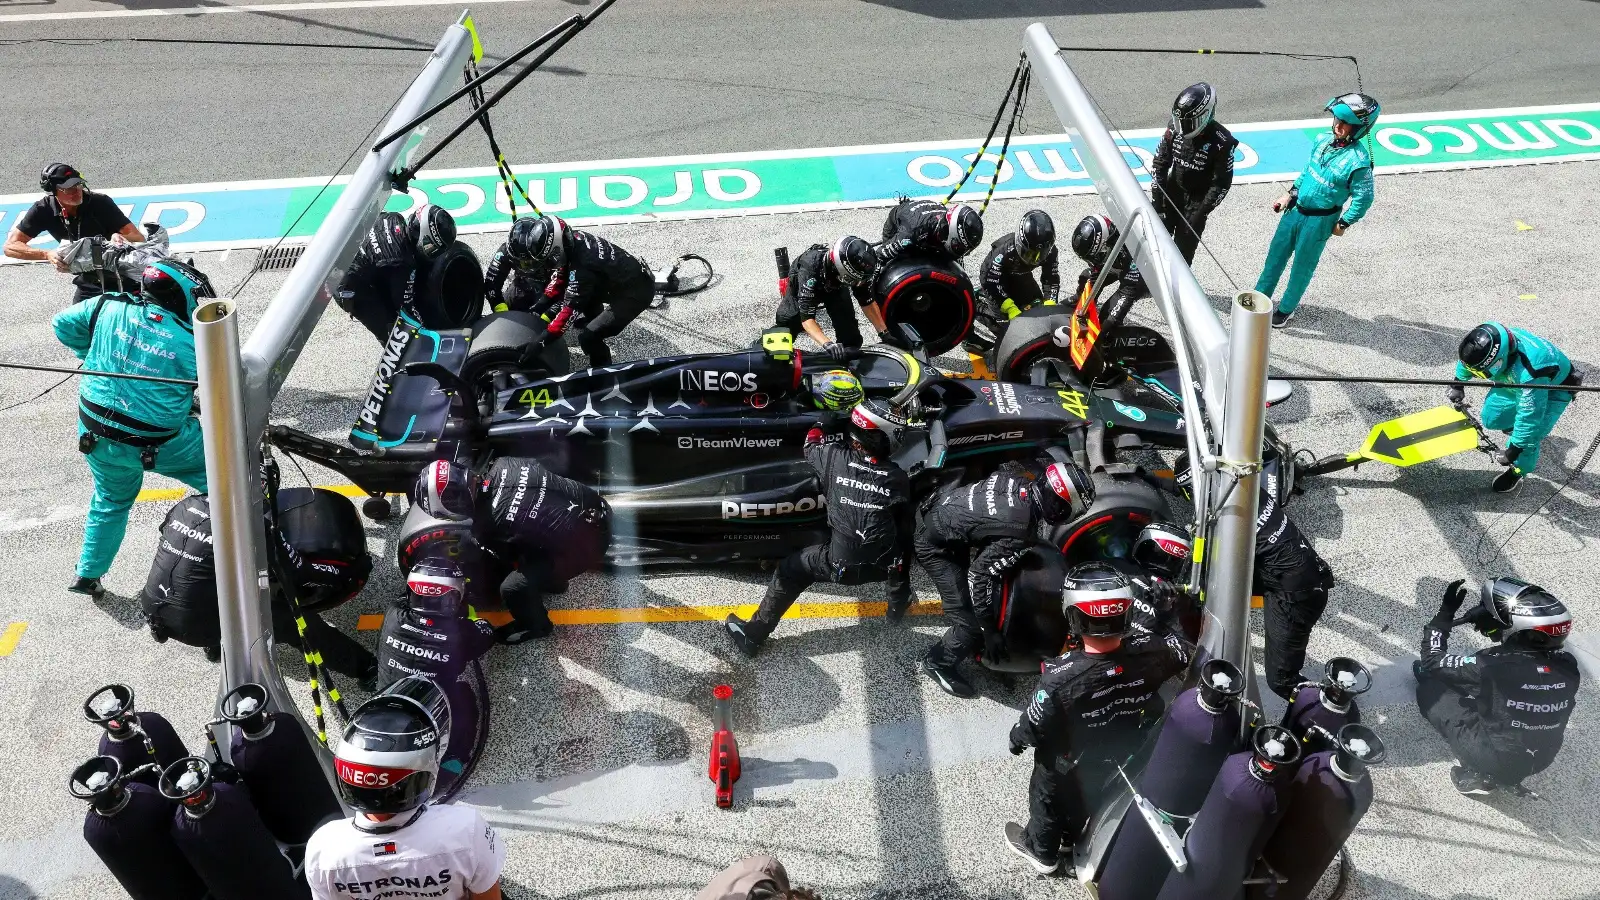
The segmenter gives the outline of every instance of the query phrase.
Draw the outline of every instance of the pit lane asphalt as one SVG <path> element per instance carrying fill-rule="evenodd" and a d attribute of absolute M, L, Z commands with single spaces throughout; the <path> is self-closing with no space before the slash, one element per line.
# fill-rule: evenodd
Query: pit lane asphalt
<path fill-rule="evenodd" d="M 531 898 L 685 898 L 735 857 L 769 851 L 827 898 L 1035 898 L 1084 896 L 1072 882 L 1037 878 L 999 844 L 1002 823 L 1025 816 L 1026 762 L 1006 755 L 1004 734 L 1030 687 L 978 675 L 983 700 L 948 699 L 914 670 L 919 655 L 938 633 L 937 619 L 897 631 L 877 618 L 787 621 L 757 663 L 744 661 L 711 623 L 563 627 L 554 639 L 491 652 L 494 733 L 469 797 L 508 839 L 507 896 Z M 1448 789 L 1449 752 L 1413 710 L 1409 661 L 1445 582 L 1513 573 L 1548 586 L 1575 609 L 1578 640 L 1593 641 L 1600 615 L 1593 588 L 1600 476 L 1583 474 L 1493 560 L 1490 550 L 1544 500 L 1600 427 L 1600 406 L 1580 399 L 1548 442 L 1539 475 L 1509 498 L 1487 492 L 1494 469 L 1476 453 L 1405 471 L 1374 465 L 1313 482 L 1289 509 L 1340 578 L 1307 665 L 1348 654 L 1374 668 L 1378 684 L 1363 707 L 1389 746 L 1389 763 L 1374 771 L 1377 800 L 1349 845 L 1359 876 L 1349 898 L 1592 897 L 1600 866 L 1591 801 L 1600 782 L 1600 701 L 1585 688 L 1556 767 L 1527 783 L 1546 799 L 1467 801 Z M 72 439 L 73 392 L 68 387 L 0 416 L 0 454 L 14 474 L 0 485 L 0 621 L 29 623 L 16 651 L 0 660 L 0 752 L 13 762 L 0 795 L 0 897 L 120 896 L 77 834 L 84 809 L 64 795 L 65 774 L 92 751 L 96 730 L 80 718 L 83 697 L 108 680 L 133 684 L 141 705 L 167 714 L 197 750 L 218 677 L 196 648 L 155 644 L 141 631 L 136 602 L 166 503 L 139 504 L 102 604 L 67 593 L 90 486 Z M 1553 338 L 1588 372 L 1600 361 L 1600 333 L 1591 316 L 1600 163 L 1382 177 L 1371 216 L 1330 247 L 1294 329 L 1272 334 L 1278 371 L 1441 376 L 1462 331 L 1497 316 Z M 877 229 L 877 210 L 605 228 L 602 233 L 658 262 L 691 248 L 715 261 L 723 277 L 713 289 L 645 316 L 621 339 L 617 358 L 736 348 L 770 319 L 773 289 L 770 248 Z M 274 420 L 340 439 L 364 396 L 377 350 L 369 337 L 335 311 L 323 319 L 275 408 Z M 1353 449 L 1373 423 L 1443 402 L 1437 389 L 1307 385 L 1268 416 L 1292 442 L 1321 454 Z M 756 602 L 765 580 L 757 572 L 733 569 L 581 577 L 552 606 L 565 609 Z M 5 359 L 68 362 L 47 326 L 68 290 L 55 274 L 33 266 L 0 270 L 0 352 Z M 1211 221 L 1208 248 L 1240 285 L 1251 285 L 1273 226 L 1271 185 L 1241 186 Z M 735 719 L 746 767 L 732 812 L 714 809 L 705 770 L 712 685 L 735 685 Z M 392 524 L 367 529 L 378 572 L 363 595 L 330 617 L 345 628 L 397 591 Z M 234 285 L 255 254 L 238 251 L 198 259 L 220 286 Z M 247 333 L 281 276 L 265 272 L 240 296 Z M 9 374 L 1 381 L 0 406 L 30 396 L 53 380 L 41 374 Z M 1060 224 L 1099 209 L 1092 197 L 1043 202 Z M 1197 273 L 1216 297 L 1232 291 L 1218 264 L 1202 252 Z M 305 704 L 304 674 L 295 655 L 279 651 L 293 694 Z M 876 590 L 825 587 L 811 598 L 879 600 Z M 1031 204 L 1004 202 L 988 218 L 996 233 Z M 936 597 L 919 573 L 918 596 Z"/>
<path fill-rule="evenodd" d="M 516 164 L 981 137 L 1000 101 L 1027 23 L 1044 20 L 1064 45 L 1251 49 L 1359 56 L 1363 86 L 1394 113 L 1574 102 L 1600 93 L 1600 5 L 1588 0 L 1425 0 L 1421 2 L 1285 0 L 836 0 L 711 2 L 703 0 L 622 0 L 496 109 L 492 119 L 510 160 Z M 0 192 L 32 191 L 44 161 L 69 158 L 103 188 L 331 174 L 423 64 L 420 52 L 111 44 L 89 46 L 30 44 L 0 47 L 0 120 Z M 1176 91 L 1196 80 L 1210 80 L 1221 92 L 1219 115 L 1224 122 L 1291 120 L 1316 116 L 1327 98 L 1357 86 L 1347 62 L 1255 58 L 1095 54 L 1070 56 L 1114 122 L 1125 129 L 1161 125 Z M 34 38 L 159 37 L 433 46 L 467 2 L 453 6 L 275 11 L 185 17 L 7 21 L 6 15 L 185 6 L 185 0 L 47 0 L 0 3 L 0 41 Z M 531 0 L 478 6 L 474 11 L 490 54 L 505 54 L 570 15 L 594 6 L 589 0 Z M 468 134 L 437 158 L 435 169 L 492 165 L 481 136 Z M 1034 131 L 1056 128 L 1041 95 L 1033 106 Z M 467 114 L 461 108 L 440 120 L 452 126 Z"/>

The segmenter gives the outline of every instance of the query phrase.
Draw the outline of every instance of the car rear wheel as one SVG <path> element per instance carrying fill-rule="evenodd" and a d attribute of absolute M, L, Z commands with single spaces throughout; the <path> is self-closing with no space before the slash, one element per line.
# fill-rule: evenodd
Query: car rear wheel
<path fill-rule="evenodd" d="M 966 273 L 954 263 L 929 257 L 912 256 L 895 260 L 882 267 L 874 278 L 872 294 L 892 332 L 898 324 L 909 324 L 917 331 L 929 356 L 941 355 L 960 344 L 969 331 L 976 311 L 974 290 Z"/>
<path fill-rule="evenodd" d="M 998 380 L 1027 383 L 1033 362 L 1043 358 L 1069 359 L 1068 349 L 1055 345 L 1052 336 L 1057 327 L 1069 325 L 1070 313 L 1062 307 L 1035 306 L 1010 321 L 995 351 L 993 370 Z"/>
<path fill-rule="evenodd" d="M 1092 476 L 1096 489 L 1096 500 L 1087 512 L 1075 520 L 1053 530 L 1052 541 L 1061 551 L 1069 566 L 1086 561 L 1128 556 L 1140 529 L 1156 520 L 1171 521 L 1171 511 L 1164 495 L 1146 481 L 1130 476 L 1114 477 L 1099 471 Z"/>
<path fill-rule="evenodd" d="M 482 315 L 484 296 L 484 280 L 482 266 L 475 254 L 466 244 L 457 242 L 443 252 L 419 275 L 414 304 L 423 324 L 435 330 L 471 327 Z"/>
<path fill-rule="evenodd" d="M 490 314 L 479 320 L 472 336 L 461 374 L 467 384 L 478 385 L 483 377 L 497 371 L 517 370 L 529 375 L 538 375 L 540 367 L 548 375 L 563 375 L 571 371 L 570 353 L 564 335 L 548 336 L 543 318 L 523 310 Z M 537 357 L 529 363 L 522 362 L 526 348 L 536 342 L 542 342 Z"/>

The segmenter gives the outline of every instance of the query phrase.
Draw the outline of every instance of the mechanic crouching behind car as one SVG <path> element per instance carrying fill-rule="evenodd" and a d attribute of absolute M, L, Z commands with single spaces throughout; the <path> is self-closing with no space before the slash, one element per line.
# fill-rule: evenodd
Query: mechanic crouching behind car
<path fill-rule="evenodd" d="M 457 226 L 450 212 L 431 204 L 422 204 L 406 218 L 395 212 L 381 213 L 358 250 L 335 295 L 338 306 L 356 319 L 383 344 L 388 341 L 396 319 L 403 309 L 421 321 L 414 304 L 420 279 L 431 263 L 457 242 Z"/>
<path fill-rule="evenodd" d="M 1010 821 L 1004 827 L 1005 845 L 1042 874 L 1054 874 L 1081 834 L 1105 787 L 1142 738 L 1145 728 L 1159 721 L 1166 705 L 1157 692 L 1165 681 L 1187 669 L 1195 648 L 1179 634 L 1171 607 L 1158 606 L 1155 628 L 1130 631 L 1129 619 L 1135 596 L 1128 578 L 1106 563 L 1090 562 L 1069 569 L 1063 584 L 1062 603 L 1071 633 L 1082 645 L 1042 664 L 1042 677 L 1030 704 L 1010 731 L 1010 749 L 1014 756 L 1033 746 L 1034 764 L 1029 786 L 1029 820 L 1026 826 Z"/>
<path fill-rule="evenodd" d="M 578 328 L 577 340 L 592 367 L 611 365 L 612 355 L 605 341 L 619 334 L 651 304 L 655 294 L 654 275 L 642 261 L 601 237 L 568 227 L 560 217 L 546 215 L 534 220 L 526 236 L 535 263 L 548 266 L 552 274 L 544 293 L 554 312 L 548 329 L 551 334 L 561 334 L 570 327 Z"/>
<path fill-rule="evenodd" d="M 1085 512 L 1096 496 L 1091 478 L 1073 462 L 1048 461 L 1040 479 L 1020 463 L 1007 463 L 987 478 L 951 487 L 926 501 L 914 544 L 917 558 L 937 586 L 949 625 L 942 638 L 922 660 L 922 669 L 943 690 L 956 697 L 972 697 L 976 692 L 956 666 L 982 649 L 985 658 L 997 662 L 1005 656 L 1004 639 L 999 629 L 999 598 L 1004 580 L 1034 542 L 1048 541 L 1052 527 Z"/>
<path fill-rule="evenodd" d="M 801 593 L 819 580 L 845 585 L 887 581 L 888 618 L 894 623 L 903 618 L 911 600 L 908 569 L 912 523 L 908 475 L 890 460 L 902 424 L 884 400 L 861 400 L 862 387 L 852 374 L 841 371 L 827 373 L 817 390 L 819 404 L 827 410 L 822 419 L 807 435 L 803 454 L 815 471 L 827 498 L 829 540 L 795 552 L 780 562 L 756 614 L 747 622 L 730 613 L 724 624 L 740 651 L 752 659 Z"/>
<path fill-rule="evenodd" d="M 844 361 L 847 350 L 860 348 L 863 344 L 855 313 L 858 304 L 882 339 L 888 328 L 871 293 L 870 281 L 878 265 L 870 244 L 858 237 L 847 235 L 838 239 L 832 246 L 812 245 L 796 259 L 784 286 L 784 294 L 775 316 L 775 326 L 793 335 L 800 330 L 810 337 L 835 361 Z M 835 331 L 831 341 L 818 322 L 818 313 L 825 310 Z"/>
<path fill-rule="evenodd" d="M 551 634 L 553 627 L 543 600 L 544 592 L 563 593 L 571 577 L 600 567 L 610 542 L 611 508 L 593 488 L 548 471 L 533 458 L 499 457 L 480 478 L 460 464 L 444 460 L 435 461 L 420 474 L 411 499 L 428 514 L 440 520 L 471 523 L 471 540 L 476 544 L 461 556 L 480 571 L 468 571 L 468 577 L 497 588 L 513 621 L 497 629 L 496 639 L 510 645 Z"/>

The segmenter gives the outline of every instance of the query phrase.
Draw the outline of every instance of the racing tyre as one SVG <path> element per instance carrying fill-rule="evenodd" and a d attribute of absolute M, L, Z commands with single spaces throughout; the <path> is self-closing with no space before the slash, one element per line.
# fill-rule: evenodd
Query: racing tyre
<path fill-rule="evenodd" d="M 477 322 L 460 375 L 469 384 L 476 385 L 486 375 L 495 371 L 519 370 L 527 374 L 536 374 L 535 369 L 541 366 L 548 375 L 564 375 L 571 371 L 570 353 L 564 335 L 548 336 L 546 322 L 539 316 L 523 310 L 489 314 Z M 536 342 L 543 342 L 537 360 L 529 366 L 521 363 L 526 347 Z"/>
<path fill-rule="evenodd" d="M 1051 337 L 1056 328 L 1070 325 L 1071 308 L 1034 306 L 1010 321 L 994 353 L 992 369 L 998 380 L 1023 383 L 1027 383 L 1032 365 L 1037 359 L 1050 358 L 1071 360 L 1067 348 L 1056 345 Z"/>
<path fill-rule="evenodd" d="M 1068 566 L 1082 562 L 1128 556 L 1140 530 L 1154 520 L 1171 521 L 1171 513 L 1165 497 L 1155 487 L 1133 476 L 1114 477 L 1098 471 L 1092 476 L 1096 489 L 1096 501 L 1085 514 L 1072 522 L 1056 527 L 1052 534 L 1052 542 L 1061 550 Z"/>
<path fill-rule="evenodd" d="M 423 325 L 436 330 L 469 327 L 481 317 L 484 303 L 484 281 L 482 265 L 470 247 L 458 241 L 434 260 L 425 272 L 419 273 L 417 292 L 413 301 Z"/>
<path fill-rule="evenodd" d="M 912 325 L 923 340 L 925 350 L 930 357 L 943 354 L 960 344 L 968 334 L 976 312 L 974 290 L 966 273 L 953 262 L 918 256 L 910 256 L 890 262 L 879 270 L 873 281 L 872 293 L 892 333 L 895 325 L 903 323 Z"/>

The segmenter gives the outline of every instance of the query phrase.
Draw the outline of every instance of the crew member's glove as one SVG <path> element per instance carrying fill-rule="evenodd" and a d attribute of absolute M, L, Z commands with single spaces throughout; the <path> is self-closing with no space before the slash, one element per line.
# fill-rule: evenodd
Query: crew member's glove
<path fill-rule="evenodd" d="M 496 303 L 492 304 L 492 312 L 499 313 L 503 313 L 509 310 L 509 305 L 501 301 Z"/>
<path fill-rule="evenodd" d="M 880 331 L 877 336 L 881 343 L 901 349 L 905 349 L 903 340 L 899 337 L 888 331 Z"/>
<path fill-rule="evenodd" d="M 1018 740 L 1014 730 L 1009 737 L 1009 750 L 1012 755 L 1019 756 L 1023 754 L 1027 748 L 1026 744 Z"/>
<path fill-rule="evenodd" d="M 1008 297 L 1001 302 L 1000 307 L 1007 320 L 1013 319 L 1020 315 L 1021 310 L 1014 301 L 1014 300 Z"/>
<path fill-rule="evenodd" d="M 1015 568 L 1026 554 L 1028 547 L 1025 542 L 1015 539 L 1000 539 L 988 546 L 975 560 L 975 564 L 993 578 L 1002 579 Z"/>
<path fill-rule="evenodd" d="M 1466 596 L 1465 579 L 1459 579 L 1450 583 L 1446 588 L 1434 621 L 1445 623 L 1452 622 L 1463 604 Z"/>
<path fill-rule="evenodd" d="M 1005 641 L 998 629 L 984 628 L 983 633 L 984 648 L 983 657 L 986 662 L 993 664 L 1002 663 L 1009 658 L 1005 646 Z"/>
<path fill-rule="evenodd" d="M 1514 466 L 1523 449 L 1514 444 L 1508 444 L 1494 455 L 1494 460 L 1497 464 L 1505 466 Z"/>
<path fill-rule="evenodd" d="M 1446 392 L 1446 398 L 1449 403 L 1454 406 L 1461 406 L 1464 402 L 1465 396 L 1464 387 L 1460 384 L 1454 384 L 1449 387 Z"/>
<path fill-rule="evenodd" d="M 566 329 L 569 321 L 573 313 L 572 307 L 563 307 L 553 320 L 552 320 L 547 328 L 548 333 L 554 335 L 562 334 Z"/>
<path fill-rule="evenodd" d="M 837 341 L 832 341 L 823 346 L 822 352 L 835 362 L 845 362 L 849 350 Z"/>

